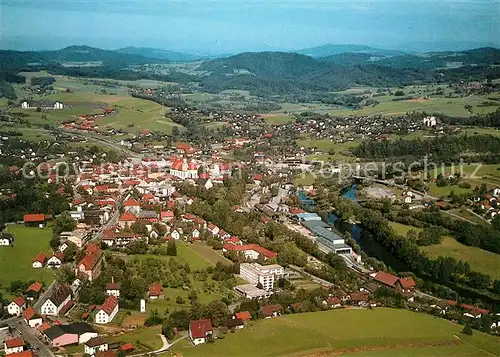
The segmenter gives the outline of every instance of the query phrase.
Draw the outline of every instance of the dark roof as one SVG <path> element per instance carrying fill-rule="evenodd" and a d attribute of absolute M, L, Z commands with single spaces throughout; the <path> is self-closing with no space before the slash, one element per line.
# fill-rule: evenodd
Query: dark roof
<path fill-rule="evenodd" d="M 283 310 L 282 306 L 278 304 L 274 305 L 272 305 L 262 306 L 261 309 L 263 315 L 267 317 L 270 316 L 271 316 L 276 312 Z"/>
<path fill-rule="evenodd" d="M 243 320 L 239 318 L 234 318 L 236 319 L 228 319 L 226 324 L 228 328 L 232 328 L 244 325 L 244 321 Z"/>
<path fill-rule="evenodd" d="M 54 289 L 49 299 L 51 301 L 57 306 L 60 306 L 67 298 L 67 297 L 71 295 L 71 288 L 67 285 L 59 285 Z"/>
<path fill-rule="evenodd" d="M 66 334 L 72 334 L 81 335 L 88 332 L 92 332 L 96 333 L 96 331 L 93 327 L 86 323 L 77 322 L 69 325 L 55 325 L 49 328 L 44 332 L 47 337 L 52 340 Z"/>
<path fill-rule="evenodd" d="M 102 345 L 107 344 L 107 343 L 103 338 L 99 337 L 93 337 L 85 343 L 86 346 L 93 347 L 101 346 Z"/>
<path fill-rule="evenodd" d="M 361 287 L 363 288 L 371 293 L 373 293 L 381 287 L 378 284 L 374 283 L 368 283 L 366 284 L 365 284 Z"/>

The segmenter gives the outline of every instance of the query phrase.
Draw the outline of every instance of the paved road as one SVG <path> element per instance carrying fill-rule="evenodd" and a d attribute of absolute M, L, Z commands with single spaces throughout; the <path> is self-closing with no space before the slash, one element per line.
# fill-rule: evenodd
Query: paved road
<path fill-rule="evenodd" d="M 35 330 L 27 325 L 21 317 L 19 320 L 11 323 L 10 325 L 13 330 L 16 329 L 19 331 L 25 341 L 29 343 L 32 348 L 36 349 L 36 353 L 41 357 L 55 357 L 54 353 L 50 349 L 46 344 L 39 339 L 35 332 Z"/>

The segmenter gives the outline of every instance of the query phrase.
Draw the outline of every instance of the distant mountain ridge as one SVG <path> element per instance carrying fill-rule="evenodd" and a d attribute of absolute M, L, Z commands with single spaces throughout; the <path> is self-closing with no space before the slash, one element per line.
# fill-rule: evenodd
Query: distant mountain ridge
<path fill-rule="evenodd" d="M 128 47 L 122 48 L 115 50 L 115 52 L 128 55 L 140 55 L 147 58 L 166 60 L 173 62 L 189 62 L 205 58 L 199 55 L 189 53 L 160 49 L 156 48 L 142 47 L 136 47 L 130 46 Z"/>
<path fill-rule="evenodd" d="M 318 57 L 324 57 L 342 54 L 345 53 L 365 53 L 370 54 L 374 56 L 393 56 L 402 55 L 406 52 L 396 50 L 392 50 L 376 48 L 365 45 L 356 45 L 352 44 L 344 45 L 326 44 L 322 45 L 303 49 L 292 51 L 293 52 L 306 55 L 317 58 Z"/>

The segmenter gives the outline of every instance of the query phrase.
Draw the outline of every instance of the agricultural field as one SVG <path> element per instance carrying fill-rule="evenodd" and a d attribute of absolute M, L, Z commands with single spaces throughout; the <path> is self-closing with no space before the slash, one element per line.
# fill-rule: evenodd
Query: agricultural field
<path fill-rule="evenodd" d="M 290 116 L 286 115 L 272 114 L 265 114 L 260 116 L 269 124 L 274 125 L 280 125 L 289 123 L 294 122 L 294 118 Z"/>
<path fill-rule="evenodd" d="M 416 232 L 417 233 L 421 232 L 424 229 L 420 228 L 411 226 L 403 224 L 396 222 L 390 222 L 391 227 L 392 227 L 396 234 L 403 236 L 406 236 L 409 231 L 412 230 Z"/>
<path fill-rule="evenodd" d="M 452 257 L 458 260 L 462 260 L 468 262 L 471 267 L 471 269 L 491 276 L 494 279 L 500 279 L 500 255 L 475 247 L 467 246 L 460 243 L 450 237 L 443 237 L 442 242 L 438 245 L 433 245 L 421 248 L 430 258 L 436 258 L 439 256 Z"/>
<path fill-rule="evenodd" d="M 302 146 L 306 148 L 315 148 L 318 152 L 314 154 L 307 156 L 307 160 L 330 160 L 340 162 L 351 162 L 355 160 L 355 159 L 349 151 L 361 144 L 361 140 L 350 141 L 343 143 L 337 143 L 331 140 L 325 139 L 317 139 L 303 138 L 296 141 L 297 145 Z M 332 149 L 335 153 L 331 154 L 328 152 Z"/>
<path fill-rule="evenodd" d="M 159 349 L 164 345 L 160 336 L 161 332 L 161 328 L 158 326 L 153 327 L 145 328 L 140 328 L 132 332 L 123 334 L 118 336 L 114 336 L 109 338 L 109 343 L 120 343 L 120 345 L 127 343 L 132 343 L 135 348 L 135 352 L 141 352 L 154 351 Z"/>
<path fill-rule="evenodd" d="M 219 253 L 214 250 L 209 246 L 205 244 L 194 243 L 187 248 L 189 248 L 193 251 L 200 255 L 206 260 L 214 265 L 218 262 L 220 262 L 226 264 L 232 264 L 232 262 Z"/>
<path fill-rule="evenodd" d="M 401 90 L 405 93 L 405 96 L 412 96 L 416 99 L 393 101 L 393 99 L 398 99 L 398 97 L 391 95 L 377 96 L 373 98 L 380 103 L 378 105 L 355 110 L 349 109 L 331 111 L 330 114 L 339 116 L 358 115 L 382 115 L 386 116 L 406 114 L 409 111 L 424 111 L 428 113 L 440 113 L 451 116 L 466 117 L 472 115 L 464 106 L 468 104 L 472 106 L 472 112 L 475 114 L 486 114 L 496 111 L 500 106 L 500 102 L 497 94 L 479 95 L 474 95 L 462 98 L 458 97 L 447 98 L 442 95 L 434 95 L 435 90 L 440 87 L 444 90 L 444 95 L 451 94 L 450 90 L 446 86 L 414 86 L 416 85 L 402 88 L 393 88 L 392 91 Z M 374 93 L 376 91 L 372 89 L 368 88 L 362 91 L 369 90 Z M 360 93 L 356 89 L 353 93 Z M 489 98 L 498 98 L 493 101 Z M 345 91 L 340 93 L 349 94 Z"/>
<path fill-rule="evenodd" d="M 460 332 L 463 327 L 442 319 L 408 311 L 380 308 L 375 310 L 359 309 L 347 309 L 289 315 L 273 319 L 255 321 L 246 328 L 233 334 L 229 334 L 213 343 L 195 347 L 189 346 L 187 341 L 175 345 L 173 352 L 181 353 L 186 357 L 206 356 L 208 357 L 224 355 L 246 357 L 272 357 L 306 355 L 310 356 L 361 352 L 368 357 L 371 352 L 388 352 L 395 356 L 405 355 L 410 356 L 428 356 L 424 354 L 418 354 L 421 348 L 426 348 L 434 354 L 434 348 L 439 348 L 438 352 L 448 355 L 449 351 L 456 352 L 458 356 L 470 356 L 473 351 L 479 356 L 498 353 L 500 342 L 496 337 L 486 335 L 475 331 L 473 336 L 463 336 Z M 392 348 L 397 348 L 398 353 Z"/>
<path fill-rule="evenodd" d="M 14 236 L 14 247 L 4 246 L 0 246 L 0 285 L 6 287 L 14 280 L 18 280 L 27 281 L 34 280 L 43 282 L 48 285 L 53 280 L 54 270 L 50 269 L 36 269 L 32 268 L 32 262 L 38 253 L 43 252 L 50 254 L 52 251 L 49 244 L 52 237 L 52 229 L 48 228 L 33 228 L 12 224 L 7 226 L 7 232 Z"/>

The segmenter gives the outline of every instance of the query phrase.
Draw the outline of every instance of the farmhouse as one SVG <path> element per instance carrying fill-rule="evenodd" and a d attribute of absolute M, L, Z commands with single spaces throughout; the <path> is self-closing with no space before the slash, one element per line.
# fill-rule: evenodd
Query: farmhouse
<path fill-rule="evenodd" d="M 27 288 L 25 292 L 26 298 L 28 301 L 32 301 L 37 300 L 40 294 L 42 288 L 42 284 L 39 282 L 34 282 Z"/>
<path fill-rule="evenodd" d="M 60 252 L 55 252 L 47 261 L 47 267 L 56 269 L 60 268 L 63 262 L 64 257 L 64 253 Z"/>
<path fill-rule="evenodd" d="M 19 353 L 23 351 L 24 349 L 24 345 L 25 343 L 23 339 L 19 337 L 11 339 L 9 339 L 5 340 L 3 345 L 4 347 L 4 351 L 5 355 L 7 355 L 15 353 Z"/>
<path fill-rule="evenodd" d="M 28 306 L 26 310 L 24 312 L 24 320 L 26 324 L 33 328 L 35 328 L 43 323 L 42 318 L 38 315 L 33 307 L 29 306 Z"/>
<path fill-rule="evenodd" d="M 415 282 L 412 277 L 408 277 L 400 278 L 389 273 L 383 272 L 379 272 L 370 274 L 374 280 L 388 287 L 394 288 L 406 292 L 410 292 L 415 286 Z"/>
<path fill-rule="evenodd" d="M 262 306 L 260 310 L 261 313 L 264 318 L 267 319 L 275 317 L 281 316 L 283 309 L 281 305 L 277 304 L 275 305 L 270 305 Z"/>
<path fill-rule="evenodd" d="M 190 321 L 189 326 L 189 337 L 194 345 L 198 345 L 206 342 L 208 338 L 212 336 L 213 332 L 213 329 L 211 321 L 207 319 L 203 320 L 196 320 Z"/>
<path fill-rule="evenodd" d="M 42 252 L 38 254 L 33 261 L 32 266 L 32 267 L 37 269 L 42 268 L 45 266 L 47 259 L 47 257 L 45 253 Z"/>
<path fill-rule="evenodd" d="M 8 305 L 7 309 L 9 314 L 11 315 L 20 316 L 23 312 L 26 307 L 26 303 L 23 297 L 17 297 Z"/>
<path fill-rule="evenodd" d="M 236 330 L 244 328 L 245 324 L 243 320 L 239 318 L 234 318 L 227 320 L 226 324 L 227 328 L 232 330 Z"/>
<path fill-rule="evenodd" d="M 98 352 L 101 352 L 108 351 L 108 343 L 105 341 L 100 337 L 94 337 L 84 343 L 84 353 L 93 356 Z"/>
<path fill-rule="evenodd" d="M 252 317 L 249 311 L 241 311 L 243 312 L 238 312 L 234 314 L 233 318 L 240 319 L 244 322 L 250 321 L 252 318 Z"/>
<path fill-rule="evenodd" d="M 43 303 L 40 309 L 41 315 L 59 316 L 58 315 L 66 304 L 71 300 L 71 288 L 67 285 L 59 285 L 54 288 L 52 293 L 50 297 Z"/>
<path fill-rule="evenodd" d="M 150 288 L 149 293 L 148 295 L 150 300 L 162 299 L 163 297 L 163 287 L 162 285 L 157 283 L 153 283 Z"/>
<path fill-rule="evenodd" d="M 108 296 L 104 303 L 98 311 L 95 316 L 95 322 L 99 324 L 106 324 L 112 321 L 118 312 L 119 308 L 118 299 L 114 296 Z"/>

